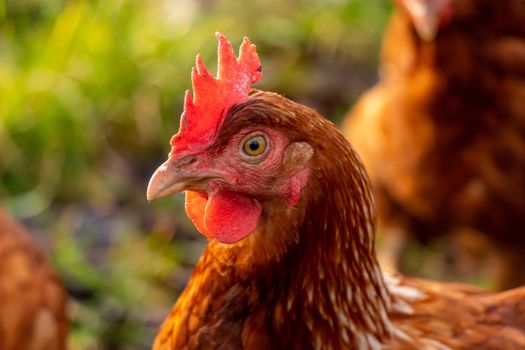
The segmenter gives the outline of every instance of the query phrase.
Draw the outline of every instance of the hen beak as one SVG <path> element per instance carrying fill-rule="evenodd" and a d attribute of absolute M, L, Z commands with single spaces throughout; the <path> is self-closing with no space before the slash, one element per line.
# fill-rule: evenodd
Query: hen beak
<path fill-rule="evenodd" d="M 439 24 L 447 8 L 451 4 L 452 0 L 398 0 L 405 8 L 410 16 L 413 24 L 420 38 L 425 41 L 430 41 L 434 40 L 437 34 Z"/>
<path fill-rule="evenodd" d="M 152 176 L 149 182 L 147 190 L 147 200 L 149 201 L 187 190 L 201 190 L 205 189 L 203 185 L 204 181 L 210 178 L 209 174 L 200 173 L 196 171 L 188 169 L 195 159 L 194 157 L 190 156 L 177 160 L 170 158 L 157 169 Z"/>

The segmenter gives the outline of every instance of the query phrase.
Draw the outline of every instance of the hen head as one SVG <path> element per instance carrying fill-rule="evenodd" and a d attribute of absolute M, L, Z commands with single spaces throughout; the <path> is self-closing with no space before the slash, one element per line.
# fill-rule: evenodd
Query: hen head
<path fill-rule="evenodd" d="M 209 238 L 228 244 L 236 243 L 249 236 L 259 236 L 253 239 L 269 241 L 275 250 L 275 243 L 284 243 L 294 237 L 278 237 L 262 232 L 272 226 L 271 219 L 277 210 L 281 224 L 297 214 L 296 206 L 300 205 L 301 193 L 307 182 L 310 170 L 309 162 L 313 154 L 312 147 L 301 139 L 301 134 L 293 131 L 294 125 L 298 123 L 296 111 L 304 108 L 278 95 L 249 89 L 251 84 L 262 77 L 261 65 L 254 47 L 246 37 L 241 45 L 239 58 L 235 58 L 231 44 L 222 34 L 218 33 L 218 73 L 216 79 L 209 74 L 199 55 L 192 73 L 193 96 L 187 91 L 179 132 L 171 140 L 172 147 L 168 160 L 157 169 L 148 184 L 147 199 L 151 200 L 178 192 L 186 191 L 186 212 L 200 232 Z"/>

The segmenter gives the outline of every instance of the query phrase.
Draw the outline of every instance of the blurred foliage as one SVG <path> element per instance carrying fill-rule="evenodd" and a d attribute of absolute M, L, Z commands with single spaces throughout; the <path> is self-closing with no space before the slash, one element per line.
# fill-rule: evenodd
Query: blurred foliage
<path fill-rule="evenodd" d="M 357 96 L 375 81 L 380 36 L 391 6 L 389 0 L 260 0 L 254 1 L 194 0 L 124 1 L 0 0 L 0 197 L 2 204 L 31 227 L 50 254 L 71 295 L 71 349 L 148 349 L 156 329 L 175 301 L 204 245 L 184 215 L 182 198 L 176 197 L 148 205 L 145 200 L 145 189 L 149 176 L 166 155 L 170 136 L 176 132 L 184 92 L 190 85 L 190 70 L 197 52 L 201 52 L 209 68 L 214 71 L 216 59 L 215 31 L 222 31 L 238 46 L 243 35 L 248 35 L 257 46 L 264 66 L 265 78 L 255 87 L 278 92 L 317 109 L 337 122 Z"/>

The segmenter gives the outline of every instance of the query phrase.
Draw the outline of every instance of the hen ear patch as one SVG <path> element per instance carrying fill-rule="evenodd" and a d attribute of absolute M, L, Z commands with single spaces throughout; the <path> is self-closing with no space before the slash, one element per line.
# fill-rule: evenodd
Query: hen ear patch
<path fill-rule="evenodd" d="M 305 142 L 296 142 L 290 145 L 289 145 L 285 152 L 283 162 L 286 166 L 286 174 L 290 179 L 284 192 L 290 206 L 295 206 L 299 200 L 309 177 L 310 172 L 309 165 L 311 158 L 313 157 L 314 151 L 311 145 Z"/>
<path fill-rule="evenodd" d="M 189 154 L 201 152 L 212 140 L 222 123 L 227 112 L 231 106 L 243 102 L 248 98 L 251 85 L 262 78 L 262 67 L 255 47 L 246 36 L 239 49 L 239 57 L 236 58 L 232 45 L 222 33 L 216 33 L 218 44 L 218 60 L 217 77 L 213 77 L 206 68 L 199 54 L 196 58 L 196 64 L 192 71 L 192 77 L 193 96 L 189 89 L 185 92 L 184 111 L 181 119 L 179 131 L 171 140 L 172 151 L 170 155 L 177 158 L 181 158 Z"/>

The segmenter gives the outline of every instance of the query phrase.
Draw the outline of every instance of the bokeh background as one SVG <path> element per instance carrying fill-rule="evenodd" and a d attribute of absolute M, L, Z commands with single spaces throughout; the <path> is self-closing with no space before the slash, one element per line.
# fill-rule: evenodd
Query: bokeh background
<path fill-rule="evenodd" d="M 167 155 L 170 136 L 177 131 L 184 90 L 190 87 L 190 72 L 196 53 L 201 52 L 210 70 L 215 72 L 216 52 L 215 31 L 222 31 L 238 47 L 244 34 L 257 44 L 266 76 L 256 87 L 277 92 L 316 109 L 337 123 L 360 94 L 378 79 L 377 65 L 381 34 L 392 7 L 389 0 L 258 0 L 254 1 L 188 0 L 129 1 L 123 0 L 77 1 L 49 0 L 0 0 L 0 202 L 14 215 L 31 228 L 40 243 L 49 254 L 70 295 L 71 349 L 148 349 L 158 326 L 167 314 L 187 280 L 205 244 L 183 213 L 183 197 L 176 196 L 149 204 L 144 198 L 148 178 Z"/>

